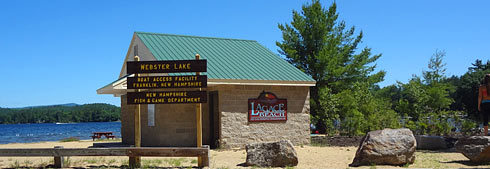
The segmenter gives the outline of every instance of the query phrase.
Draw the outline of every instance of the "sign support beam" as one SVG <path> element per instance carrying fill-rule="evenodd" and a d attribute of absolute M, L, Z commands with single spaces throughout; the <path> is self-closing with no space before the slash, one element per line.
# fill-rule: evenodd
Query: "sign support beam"
<path fill-rule="evenodd" d="M 134 137 L 135 147 L 141 147 L 141 119 L 140 121 L 141 105 L 139 104 L 137 104 L 136 113 L 135 111 L 134 118 L 134 130 L 135 128 Z M 140 168 L 141 166 L 141 157 L 139 156 L 135 156 L 133 157 L 129 157 L 130 168 Z M 139 57 L 135 55 L 134 58 L 135 61 L 140 61 Z M 136 91 L 140 92 L 140 88 Z M 137 78 L 139 75 L 140 74 L 136 74 Z"/>
<path fill-rule="evenodd" d="M 197 132 L 197 147 L 200 148 L 202 147 L 202 104 L 200 103 L 196 105 L 196 122 L 197 128 L 196 126 Z M 198 167 L 202 168 L 203 167 L 204 167 L 203 163 L 202 158 L 200 155 L 198 158 Z M 200 55 L 198 54 L 195 55 L 196 60 L 200 60 Z M 200 72 L 196 72 L 196 76 L 199 76 L 200 74 Z M 203 90 L 201 89 L 203 88 L 199 88 L 199 91 Z"/>

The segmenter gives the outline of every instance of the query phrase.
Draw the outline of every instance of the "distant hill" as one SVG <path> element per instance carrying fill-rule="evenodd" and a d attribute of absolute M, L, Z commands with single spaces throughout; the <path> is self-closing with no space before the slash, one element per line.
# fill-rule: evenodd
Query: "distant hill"
<path fill-rule="evenodd" d="M 120 120 L 120 113 L 121 109 L 119 107 L 112 105 L 103 103 L 99 103 L 79 105 L 74 103 L 65 104 L 42 106 L 32 106 L 20 108 L 0 108 L 0 124 L 8 124 L 31 123 L 55 123 L 59 122 L 63 123 L 78 122 L 100 122 L 115 121 Z"/>
<path fill-rule="evenodd" d="M 15 108 L 13 109 L 18 109 L 31 108 L 46 107 L 58 106 L 69 107 L 79 106 L 79 104 L 73 103 L 67 103 L 65 104 L 48 105 L 34 106 L 29 106 L 23 107 Z"/>

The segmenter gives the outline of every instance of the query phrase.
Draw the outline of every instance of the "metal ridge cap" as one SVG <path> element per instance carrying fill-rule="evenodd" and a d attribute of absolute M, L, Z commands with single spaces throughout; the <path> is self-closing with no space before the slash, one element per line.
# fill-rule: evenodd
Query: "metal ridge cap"
<path fill-rule="evenodd" d="M 229 38 L 213 37 L 197 36 L 191 35 L 187 35 L 169 34 L 163 33 L 149 32 L 135 31 L 136 34 L 148 34 L 155 35 L 172 36 L 187 37 L 196 38 L 213 39 L 228 40 L 245 41 L 254 42 L 258 42 L 255 40 L 249 40 L 243 39 Z"/>

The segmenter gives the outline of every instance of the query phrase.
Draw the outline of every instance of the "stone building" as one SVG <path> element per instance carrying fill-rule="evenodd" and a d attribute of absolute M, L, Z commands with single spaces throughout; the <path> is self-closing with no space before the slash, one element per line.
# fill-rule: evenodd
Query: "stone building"
<path fill-rule="evenodd" d="M 208 94 L 207 103 L 202 103 L 203 144 L 213 147 L 234 148 L 243 148 L 246 143 L 265 141 L 275 141 L 283 139 L 291 140 L 294 145 L 309 144 L 310 140 L 309 126 L 310 122 L 309 107 L 309 87 L 315 85 L 315 81 L 286 61 L 255 41 L 247 40 L 161 34 L 157 33 L 135 32 L 132 39 L 117 80 L 97 90 L 97 94 L 111 94 L 121 98 L 121 131 L 123 144 L 134 144 L 134 114 L 137 105 L 127 104 L 126 97 L 127 91 L 134 91 L 134 89 L 127 89 L 127 77 L 132 75 L 126 75 L 126 61 L 133 61 L 135 48 L 138 52 L 141 61 L 184 60 L 193 60 L 196 54 L 200 54 L 201 59 L 207 59 L 207 72 L 201 73 L 208 77 L 206 90 Z M 141 132 L 142 146 L 196 146 L 196 123 L 195 104 L 141 104 Z M 287 100 L 286 120 L 268 121 L 257 121 L 249 120 L 250 112 L 249 99 L 256 99 L 263 93 L 274 94 L 278 98 Z"/>

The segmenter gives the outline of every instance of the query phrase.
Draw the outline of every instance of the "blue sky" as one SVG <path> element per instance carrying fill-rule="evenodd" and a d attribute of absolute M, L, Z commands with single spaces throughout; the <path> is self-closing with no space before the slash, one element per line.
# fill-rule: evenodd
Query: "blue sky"
<path fill-rule="evenodd" d="M 276 41 L 281 41 L 282 35 L 276 24 L 291 22 L 292 10 L 300 10 L 302 4 L 309 1 L 278 0 L 258 1 L 130 1 L 75 1 L 29 1 L 19 0 L 17 1 L 2 1 L 2 10 L 0 10 L 0 48 L 1 54 L 0 69 L 2 73 L 0 91 L 0 107 L 15 107 L 69 103 L 107 103 L 119 105 L 121 99 L 108 95 L 97 95 L 96 90 L 117 78 L 134 31 L 245 39 L 255 40 L 277 53 Z M 490 60 L 490 13 L 488 9 L 490 1 L 422 1 L 405 1 L 375 0 L 373 1 L 337 1 L 338 9 L 341 19 L 345 20 L 347 24 L 365 32 L 362 47 L 369 46 L 376 53 L 384 54 L 377 62 L 378 69 L 387 71 L 385 79 L 380 85 L 384 86 L 396 83 L 396 81 L 407 82 L 413 74 L 419 75 L 426 69 L 429 58 L 437 49 L 446 51 L 447 75 L 462 75 L 476 59 Z M 322 1 L 327 8 L 333 1 Z"/>

